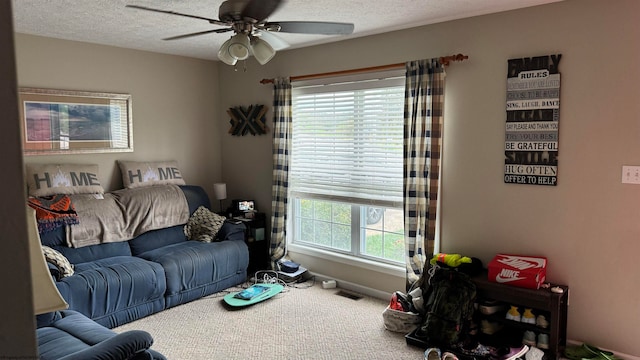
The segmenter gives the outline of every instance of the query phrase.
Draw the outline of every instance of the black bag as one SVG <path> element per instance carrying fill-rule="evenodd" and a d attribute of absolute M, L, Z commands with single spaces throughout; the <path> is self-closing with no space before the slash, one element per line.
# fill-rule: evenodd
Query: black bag
<path fill-rule="evenodd" d="M 423 291 L 425 314 L 423 323 L 415 334 L 424 339 L 431 345 L 445 347 L 450 347 L 465 340 L 465 336 L 468 334 L 474 310 L 474 304 L 476 297 L 476 288 L 475 284 L 468 275 L 452 268 L 443 267 L 436 265 L 428 271 L 432 274 L 430 279 L 422 283 Z"/>

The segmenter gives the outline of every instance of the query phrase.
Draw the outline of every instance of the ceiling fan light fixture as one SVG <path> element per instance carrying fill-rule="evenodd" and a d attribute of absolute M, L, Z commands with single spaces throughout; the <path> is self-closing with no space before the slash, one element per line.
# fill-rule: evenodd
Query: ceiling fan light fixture
<path fill-rule="evenodd" d="M 237 60 L 244 60 L 248 58 L 250 54 L 250 41 L 248 35 L 244 33 L 238 33 L 230 39 L 228 47 L 228 51 L 229 55 Z"/>
<path fill-rule="evenodd" d="M 223 44 L 220 48 L 218 54 L 218 58 L 226 64 L 232 66 L 236 64 L 237 60 L 237 59 L 231 56 L 229 52 L 229 46 L 231 42 L 231 37 L 230 39 L 223 43 Z"/>
<path fill-rule="evenodd" d="M 251 48 L 254 56 L 258 62 L 262 65 L 264 65 L 268 62 L 275 56 L 276 52 L 270 44 L 264 40 L 258 37 L 251 37 Z"/>

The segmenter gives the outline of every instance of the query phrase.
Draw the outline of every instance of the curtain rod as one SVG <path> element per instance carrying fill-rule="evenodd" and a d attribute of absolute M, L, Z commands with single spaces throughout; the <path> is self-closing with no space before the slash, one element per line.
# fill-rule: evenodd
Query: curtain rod
<path fill-rule="evenodd" d="M 327 77 L 363 73 L 368 72 L 401 69 L 405 67 L 407 63 L 397 63 L 378 66 L 355 69 L 322 73 L 303 75 L 290 77 L 290 82 L 305 80 Z M 468 55 L 458 54 L 449 56 L 441 57 L 439 59 L 440 64 L 447 66 L 453 61 L 462 61 L 468 59 Z M 275 79 L 262 79 L 259 83 L 264 84 L 273 83 Z"/>

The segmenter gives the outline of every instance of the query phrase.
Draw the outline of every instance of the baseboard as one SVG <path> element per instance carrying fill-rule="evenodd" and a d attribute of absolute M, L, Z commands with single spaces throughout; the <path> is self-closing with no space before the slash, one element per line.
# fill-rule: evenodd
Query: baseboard
<path fill-rule="evenodd" d="M 375 289 L 358 284 L 331 277 L 321 274 L 313 272 L 308 272 L 312 275 L 316 277 L 316 282 L 321 282 L 325 280 L 335 280 L 337 283 L 337 287 L 343 289 L 355 292 L 375 298 L 387 301 L 390 300 L 392 294 L 387 292 Z"/>

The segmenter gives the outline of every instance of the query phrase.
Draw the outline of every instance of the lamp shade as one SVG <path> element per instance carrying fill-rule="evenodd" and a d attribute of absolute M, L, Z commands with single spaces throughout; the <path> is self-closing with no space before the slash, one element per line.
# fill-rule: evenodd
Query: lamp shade
<path fill-rule="evenodd" d="M 34 311 L 36 315 L 68 308 L 68 304 L 63 299 L 53 281 L 44 257 L 41 245 L 35 214 L 35 210 L 27 206 L 27 218 L 30 259 L 31 277 Z"/>
<path fill-rule="evenodd" d="M 270 44 L 264 40 L 258 37 L 251 37 L 251 45 L 253 54 L 257 61 L 262 65 L 266 64 L 269 61 L 275 56 L 276 52 Z"/>
<path fill-rule="evenodd" d="M 237 60 L 244 60 L 248 58 L 250 54 L 250 42 L 247 34 L 243 33 L 238 33 L 230 39 L 230 44 L 229 42 L 228 51 L 229 55 Z"/>
<path fill-rule="evenodd" d="M 228 65 L 235 65 L 237 61 L 237 59 L 233 57 L 229 54 L 229 46 L 231 42 L 231 39 L 228 39 L 220 48 L 218 54 L 218 58 L 222 61 Z"/>
<path fill-rule="evenodd" d="M 226 185 L 226 183 L 215 183 L 214 186 L 214 192 L 216 199 L 221 200 L 223 200 L 227 198 Z"/>

